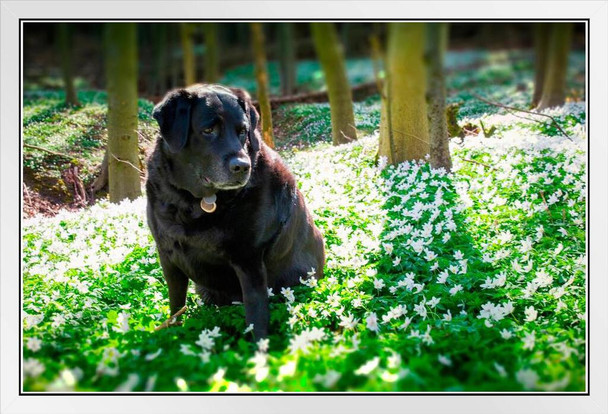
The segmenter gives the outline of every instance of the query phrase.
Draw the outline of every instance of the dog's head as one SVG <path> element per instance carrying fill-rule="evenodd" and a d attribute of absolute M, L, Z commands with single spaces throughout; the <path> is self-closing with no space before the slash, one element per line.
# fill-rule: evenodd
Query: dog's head
<path fill-rule="evenodd" d="M 257 127 L 259 116 L 251 101 L 249 94 L 242 89 L 228 88 L 218 85 L 205 85 L 199 84 L 187 88 L 170 91 L 154 109 L 153 116 L 159 124 L 166 156 L 170 166 L 173 184 L 199 198 L 221 190 L 233 190 L 245 186 L 249 180 L 260 146 L 260 137 Z"/>

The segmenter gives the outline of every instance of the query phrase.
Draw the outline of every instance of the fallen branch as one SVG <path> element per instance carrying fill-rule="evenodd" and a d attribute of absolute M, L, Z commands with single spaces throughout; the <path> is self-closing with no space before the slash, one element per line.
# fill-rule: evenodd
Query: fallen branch
<path fill-rule="evenodd" d="M 70 160 L 74 160 L 76 158 L 75 157 L 65 154 L 54 151 L 46 148 L 24 143 L 23 145 L 25 149 L 26 148 L 32 149 L 48 153 L 53 155 L 62 157 Z"/>
<path fill-rule="evenodd" d="M 111 154 L 114 159 L 119 162 L 124 163 L 130 166 L 136 170 L 141 174 L 142 174 L 143 176 L 144 172 L 134 165 L 129 161 L 121 159 L 117 157 L 112 153 L 113 154 Z"/>
<path fill-rule="evenodd" d="M 329 99 L 327 91 L 322 91 L 318 92 L 314 92 L 291 95 L 286 96 L 272 97 L 270 99 L 271 108 L 275 108 L 282 104 L 295 103 L 322 103 L 330 101 Z M 377 92 L 378 92 L 376 80 L 371 82 L 367 82 L 353 87 L 351 89 L 354 101 L 361 100 Z M 259 104 L 257 101 L 253 101 L 253 105 L 259 110 Z"/>
<path fill-rule="evenodd" d="M 158 331 L 166 328 L 170 326 L 175 324 L 177 318 L 185 313 L 187 309 L 187 306 L 184 306 L 177 312 L 155 329 L 155 331 Z"/>
<path fill-rule="evenodd" d="M 494 102 L 488 100 L 472 92 L 469 92 L 472 96 L 488 104 L 506 109 L 508 110 L 521 112 L 545 117 L 550 119 L 552 122 L 562 134 L 564 136 L 568 139 L 572 141 L 572 138 L 560 127 L 555 118 L 549 115 L 544 114 L 525 110 L 509 106 Z"/>
<path fill-rule="evenodd" d="M 496 167 L 493 167 L 489 165 L 473 160 L 469 159 L 463 159 L 463 161 L 467 162 L 472 163 L 483 166 L 490 169 L 491 170 L 492 170 Z"/>

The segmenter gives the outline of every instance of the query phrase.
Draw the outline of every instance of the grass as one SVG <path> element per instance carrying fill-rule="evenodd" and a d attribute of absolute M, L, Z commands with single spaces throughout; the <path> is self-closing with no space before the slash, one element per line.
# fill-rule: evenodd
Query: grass
<path fill-rule="evenodd" d="M 253 342 L 240 304 L 220 308 L 203 305 L 191 291 L 184 326 L 154 331 L 169 315 L 167 292 L 153 241 L 145 221 L 145 199 L 115 205 L 102 201 L 80 212 L 63 212 L 52 218 L 34 217 L 23 222 L 23 316 L 24 390 L 29 391 L 547 391 L 584 391 L 586 374 L 586 196 L 585 107 L 576 102 L 548 111 L 571 138 L 564 138 L 548 120 L 533 121 L 495 108 L 485 113 L 483 103 L 467 101 L 458 123 L 480 123 L 495 130 L 490 138 L 482 134 L 452 140 L 453 173 L 432 169 L 423 161 L 385 167 L 384 159 L 376 160 L 378 105 L 373 98 L 356 106 L 361 140 L 338 148 L 327 144 L 329 115 L 324 105 L 306 105 L 284 108 L 297 139 L 281 149 L 325 238 L 327 255 L 326 278 L 272 294 L 269 340 Z M 501 102 L 511 89 L 510 82 L 486 87 L 482 92 L 494 91 Z M 30 117 L 43 116 L 43 103 Z"/>

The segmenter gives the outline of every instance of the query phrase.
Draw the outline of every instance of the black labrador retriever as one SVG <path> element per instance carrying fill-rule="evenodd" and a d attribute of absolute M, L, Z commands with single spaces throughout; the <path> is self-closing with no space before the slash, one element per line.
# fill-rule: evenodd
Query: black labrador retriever
<path fill-rule="evenodd" d="M 206 303 L 224 305 L 238 300 L 244 303 L 247 324 L 253 324 L 256 338 L 267 336 L 269 320 L 268 287 L 277 292 L 283 287 L 293 286 L 309 274 L 317 278 L 322 278 L 325 256 L 322 236 L 315 226 L 294 178 L 277 153 L 262 142 L 258 124 L 259 116 L 245 90 L 214 85 L 198 84 L 187 88 L 170 91 L 154 109 L 153 115 L 160 127 L 160 136 L 148 161 L 147 198 L 147 220 L 158 249 L 161 264 L 168 287 L 171 313 L 175 313 L 185 305 L 189 279 L 196 283 L 196 289 Z"/>

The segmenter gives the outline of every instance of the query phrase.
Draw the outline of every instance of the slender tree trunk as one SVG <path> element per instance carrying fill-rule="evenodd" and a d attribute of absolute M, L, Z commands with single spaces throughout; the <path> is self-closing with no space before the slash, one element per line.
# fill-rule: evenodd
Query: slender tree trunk
<path fill-rule="evenodd" d="M 447 23 L 429 23 L 427 26 L 427 56 L 429 81 L 428 82 L 428 110 L 430 145 L 430 163 L 433 168 L 444 168 L 447 172 L 451 171 L 451 161 L 449 149 L 449 135 L 447 127 L 446 106 L 446 94 L 444 64 L 444 58 L 447 47 L 449 27 Z"/>
<path fill-rule="evenodd" d="M 72 62 L 71 31 L 68 23 L 59 23 L 57 26 L 57 31 L 59 54 L 61 62 L 62 74 L 64 84 L 66 104 L 76 106 L 80 105 L 77 97 L 77 93 L 75 89 Z"/>
<path fill-rule="evenodd" d="M 269 84 L 265 51 L 265 41 L 262 23 L 251 23 L 250 26 L 252 37 L 252 42 L 255 64 L 255 71 L 257 83 L 257 94 L 261 115 L 261 120 L 262 134 L 264 142 L 272 148 L 274 148 L 274 141 L 272 119 L 271 109 L 269 95 Z"/>
<path fill-rule="evenodd" d="M 557 23 L 552 25 L 549 40 L 549 47 L 542 94 L 537 110 L 541 110 L 552 107 L 563 105 L 565 101 L 566 78 L 568 65 L 568 58 L 571 44 L 571 40 L 573 27 L 572 23 Z"/>
<path fill-rule="evenodd" d="M 380 133 L 379 156 L 386 156 L 391 164 L 397 164 L 406 160 L 414 160 L 423 159 L 430 151 L 430 146 L 426 99 L 427 77 L 424 59 L 425 23 L 390 23 L 388 29 L 387 66 L 386 70 L 387 80 L 385 84 L 385 92 L 387 104 L 382 113 Z"/>
<path fill-rule="evenodd" d="M 168 60 L 169 57 L 167 43 L 167 24 L 161 24 L 157 26 L 155 33 L 157 36 L 157 42 L 154 46 L 155 54 L 155 60 L 154 62 L 155 66 L 154 75 L 155 73 L 154 92 L 155 95 L 163 95 L 166 89 L 167 73 L 167 68 L 170 64 Z"/>
<path fill-rule="evenodd" d="M 184 81 L 184 85 L 191 85 L 196 83 L 196 64 L 194 56 L 192 33 L 192 26 L 187 23 L 180 23 L 180 32 L 183 55 Z"/>
<path fill-rule="evenodd" d="M 209 83 L 214 83 L 218 82 L 220 77 L 219 62 L 219 57 L 218 48 L 219 50 L 218 28 L 216 23 L 204 23 L 203 27 L 205 47 L 204 62 L 204 80 Z"/>
<path fill-rule="evenodd" d="M 108 103 L 107 123 L 108 127 L 108 173 L 110 201 L 116 203 L 126 198 L 133 200 L 141 195 L 141 187 L 139 171 L 140 163 L 139 159 L 137 127 L 138 117 L 137 84 L 137 62 L 136 27 L 135 23 L 107 23 L 105 40 L 106 52 L 106 68 Z"/>
<path fill-rule="evenodd" d="M 543 89 L 545 73 L 546 71 L 549 34 L 552 23 L 534 23 L 534 38 L 535 60 L 535 72 L 534 89 L 531 107 L 536 107 L 540 101 Z"/>
<path fill-rule="evenodd" d="M 171 73 L 170 87 L 173 88 L 181 84 L 179 80 L 180 76 L 180 67 L 183 67 L 183 59 L 179 63 L 175 52 L 179 49 L 181 29 L 179 25 L 173 24 L 168 26 L 169 39 L 168 60 L 170 65 Z"/>
<path fill-rule="evenodd" d="M 346 143 L 357 139 L 355 124 L 351 89 L 347 77 L 343 52 L 339 42 L 336 29 L 333 23 L 311 23 L 312 34 L 316 52 L 325 75 L 330 105 L 332 129 L 332 139 L 334 145 Z"/>
<path fill-rule="evenodd" d="M 283 95 L 290 95 L 294 93 L 296 88 L 297 60 L 296 59 L 296 47 L 294 39 L 294 27 L 293 23 L 280 23 L 279 26 L 280 72 L 282 91 Z"/>

